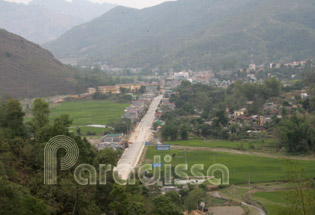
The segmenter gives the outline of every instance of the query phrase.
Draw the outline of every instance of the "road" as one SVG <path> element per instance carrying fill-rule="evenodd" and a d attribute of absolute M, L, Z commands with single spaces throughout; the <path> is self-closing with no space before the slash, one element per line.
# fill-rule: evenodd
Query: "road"
<path fill-rule="evenodd" d="M 134 143 L 128 146 L 130 147 L 126 149 L 120 159 L 117 166 L 113 171 L 117 171 L 120 176 L 123 180 L 127 180 L 130 173 L 136 166 L 142 154 L 145 145 L 145 141 L 148 141 L 151 137 L 152 133 L 151 128 L 155 118 L 155 113 L 158 106 L 163 96 L 162 95 L 155 97 L 149 107 L 148 111 L 139 123 L 135 130 L 131 135 L 128 141 Z"/>

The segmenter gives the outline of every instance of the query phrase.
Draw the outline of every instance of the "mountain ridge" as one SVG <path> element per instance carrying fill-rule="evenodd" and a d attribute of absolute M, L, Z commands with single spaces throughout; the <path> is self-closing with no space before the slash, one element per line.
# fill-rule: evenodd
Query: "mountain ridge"
<path fill-rule="evenodd" d="M 265 1 L 251 0 L 226 0 L 218 1 L 212 0 L 208 1 L 202 0 L 181 0 L 174 2 L 167 2 L 157 6 L 140 10 L 121 7 L 117 7 L 102 16 L 87 23 L 77 26 L 61 36 L 56 40 L 43 45 L 50 50 L 60 59 L 74 59 L 83 64 L 89 64 L 102 63 L 119 67 L 160 67 L 181 69 L 186 68 L 199 69 L 213 67 L 229 62 L 237 61 L 234 66 L 251 63 L 251 53 L 254 61 L 258 64 L 273 61 L 282 61 L 304 59 L 313 55 L 312 51 L 315 46 L 315 28 L 311 20 L 315 19 L 314 15 L 315 7 L 314 3 L 309 0 L 296 1 L 292 0 L 274 2 L 270 0 Z M 296 40 L 295 36 L 302 32 L 302 40 Z M 282 36 L 287 41 L 281 42 Z M 295 51 L 301 47 L 301 52 Z M 77 39 L 74 35 L 80 35 Z"/>
<path fill-rule="evenodd" d="M 45 96 L 75 93 L 75 82 L 73 79 L 73 72 L 66 66 L 56 59 L 54 57 L 48 50 L 43 49 L 38 45 L 26 40 L 19 36 L 0 28 L 0 94 L 3 95 L 8 94 L 14 97 L 19 98 Z"/>
<path fill-rule="evenodd" d="M 86 0 L 74 0 L 70 3 L 64 0 L 53 1 L 49 0 L 34 0 L 27 5 L 3 1 L 5 0 L 0 0 L 0 27 L 16 34 L 20 35 L 29 40 L 40 44 L 55 39 L 64 33 L 72 27 L 83 23 L 93 19 L 105 13 L 114 7 L 114 5 L 108 4 L 99 4 L 90 2 Z"/>

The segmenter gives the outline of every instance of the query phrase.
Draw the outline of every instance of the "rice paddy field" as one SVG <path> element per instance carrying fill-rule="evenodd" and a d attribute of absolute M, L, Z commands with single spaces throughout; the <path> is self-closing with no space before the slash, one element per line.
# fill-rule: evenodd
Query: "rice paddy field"
<path fill-rule="evenodd" d="M 124 109 L 131 104 L 116 103 L 112 101 L 108 100 L 86 100 L 84 101 L 70 101 L 61 103 L 56 105 L 51 108 L 51 113 L 50 115 L 52 119 L 61 114 L 69 114 L 71 119 L 73 119 L 73 124 L 71 128 L 72 131 L 76 132 L 77 128 L 81 128 L 81 134 L 86 135 L 87 132 L 94 132 L 98 135 L 102 135 L 106 129 L 105 128 L 101 128 L 87 127 L 87 125 L 91 125 L 95 124 L 100 125 L 106 125 L 110 123 L 119 121 L 124 113 Z"/>
<path fill-rule="evenodd" d="M 197 139 L 193 140 L 187 140 L 173 141 L 165 142 L 165 144 L 175 145 L 184 146 L 200 147 L 219 148 L 240 149 L 244 149 L 246 150 L 251 149 L 255 150 L 266 149 L 270 149 L 274 148 L 274 146 L 275 140 L 271 139 L 253 140 L 230 141 L 228 140 L 206 140 Z"/>
<path fill-rule="evenodd" d="M 152 163 L 154 155 L 160 155 L 163 164 L 163 157 L 166 155 L 173 155 L 171 163 L 174 167 L 178 164 L 183 164 L 187 163 L 190 169 L 193 164 L 203 164 L 205 169 L 206 170 L 202 171 L 205 175 L 207 169 L 213 164 L 217 163 L 225 165 L 229 169 L 230 177 L 230 184 L 247 183 L 250 176 L 251 182 L 269 182 L 283 180 L 287 179 L 285 159 L 270 158 L 251 155 L 235 154 L 222 152 L 198 151 L 187 151 L 179 150 L 161 151 L 157 151 L 154 146 L 150 146 L 146 154 L 146 163 Z M 303 167 L 308 176 L 315 177 L 315 160 L 298 160 L 299 164 Z M 191 175 L 190 171 L 185 172 L 189 175 Z"/>
<path fill-rule="evenodd" d="M 252 194 L 252 198 L 256 201 L 260 202 L 264 206 L 268 213 L 268 215 L 277 215 L 285 208 L 289 206 L 289 202 L 287 198 L 288 194 L 289 191 L 277 191 L 273 192 L 259 192 Z"/>

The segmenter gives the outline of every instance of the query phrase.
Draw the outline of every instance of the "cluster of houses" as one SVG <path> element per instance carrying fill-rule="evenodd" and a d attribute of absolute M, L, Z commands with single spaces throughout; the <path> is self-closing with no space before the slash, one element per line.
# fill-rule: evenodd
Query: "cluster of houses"
<path fill-rule="evenodd" d="M 307 61 L 308 60 L 305 60 L 301 61 L 296 61 L 283 64 L 279 63 L 275 63 L 273 62 L 268 65 L 270 69 L 279 68 L 281 68 L 282 64 L 285 67 L 295 67 L 300 66 L 302 67 L 306 65 Z M 264 64 L 258 66 L 255 64 L 250 64 L 246 70 L 247 74 L 248 73 L 252 71 L 265 71 L 266 67 Z M 239 70 L 242 72 L 245 70 L 241 69 Z"/>
<path fill-rule="evenodd" d="M 149 106 L 156 95 L 157 91 L 156 89 L 156 93 L 148 93 L 144 94 L 137 99 L 138 100 L 132 101 L 132 105 L 125 109 L 124 118 L 129 119 L 133 122 L 138 122 L 142 117 Z"/>
<path fill-rule="evenodd" d="M 113 94 L 120 94 L 122 89 L 124 89 L 129 92 L 140 92 L 138 91 L 142 88 L 140 87 L 144 87 L 146 88 L 146 92 L 149 92 L 157 88 L 157 83 L 149 84 L 150 83 L 147 83 L 143 84 L 117 84 L 113 86 L 99 86 L 97 90 L 95 89 L 97 88 L 90 88 L 88 89 L 88 93 L 94 93 L 97 91 L 101 93 L 106 94 L 110 93 Z"/>
<path fill-rule="evenodd" d="M 126 89 L 126 92 L 131 92 L 129 93 L 133 96 L 134 95 L 130 93 L 140 92 L 138 91 L 142 88 L 140 87 L 145 87 L 146 92 L 149 93 L 155 93 L 157 89 L 158 84 L 156 83 L 151 83 L 153 84 L 148 83 L 144 83 L 140 84 L 117 84 L 113 86 L 99 86 L 98 88 L 94 88 L 92 87 L 88 88 L 86 93 L 77 94 L 60 97 L 56 99 L 52 100 L 52 103 L 59 103 L 71 100 L 86 99 L 92 98 L 95 93 L 98 92 L 104 94 L 120 94 L 122 89 Z"/>
<path fill-rule="evenodd" d="M 157 86 L 153 87 L 155 85 L 150 85 L 150 86 L 147 90 L 149 93 L 144 94 L 141 96 L 136 100 L 132 101 L 132 105 L 125 109 L 125 110 L 123 118 L 125 118 L 129 119 L 134 123 L 135 123 L 139 122 L 145 113 L 147 109 L 156 95 L 160 94 L 159 93 Z M 106 148 L 113 148 L 114 150 L 127 148 L 131 143 L 126 140 L 127 137 L 123 134 L 106 134 L 106 135 L 102 137 L 100 143 L 96 145 L 96 146 L 98 150 L 102 150 Z"/>
<path fill-rule="evenodd" d="M 288 111 L 292 110 L 296 110 L 301 107 L 302 109 L 301 104 L 297 103 L 297 97 L 303 100 L 307 99 L 309 95 L 303 90 L 297 92 L 294 94 L 291 93 L 285 94 L 284 93 L 285 101 L 284 103 L 283 100 L 277 100 L 269 102 L 264 104 L 260 115 L 249 115 L 247 108 L 243 108 L 239 110 L 235 110 L 233 114 L 229 114 L 230 121 L 228 122 L 231 124 L 237 124 L 241 126 L 249 126 L 253 129 L 247 132 L 252 132 L 252 133 L 261 131 L 267 128 L 269 123 L 272 123 L 274 118 L 282 119 L 282 111 L 284 110 Z M 254 103 L 248 100 L 247 105 L 251 105 Z M 227 107 L 226 112 L 230 113 Z"/>

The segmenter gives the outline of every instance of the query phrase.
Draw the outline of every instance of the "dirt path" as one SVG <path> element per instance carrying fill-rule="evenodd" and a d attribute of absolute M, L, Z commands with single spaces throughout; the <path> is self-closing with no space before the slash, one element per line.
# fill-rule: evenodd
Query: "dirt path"
<path fill-rule="evenodd" d="M 216 206 L 218 207 L 213 207 L 209 208 L 209 212 L 212 213 L 214 214 L 212 215 L 240 215 L 244 214 L 244 210 L 241 207 L 237 206 Z"/>
<path fill-rule="evenodd" d="M 244 211 L 243 210 L 241 207 L 237 207 L 241 209 L 237 209 L 236 207 L 232 207 L 228 208 L 227 206 L 222 206 L 214 211 L 210 211 L 214 213 L 214 215 L 219 214 L 229 214 L 234 215 L 233 210 L 230 210 L 231 208 L 235 210 L 237 213 L 234 214 L 243 214 Z M 252 204 L 246 203 L 248 202 L 240 201 L 242 202 L 238 202 L 243 205 L 254 209 L 258 214 L 259 215 L 266 215 L 265 211 L 263 209 L 256 206 Z M 210 192 L 210 195 L 215 198 L 225 199 L 226 200 L 230 200 L 229 198 L 221 196 L 222 195 L 218 192 L 220 191 L 213 191 L 215 192 Z M 222 210 L 228 210 L 226 211 L 220 211 Z M 209 209 L 211 209 L 210 207 Z M 219 213 L 220 212 L 222 213 Z M 226 213 L 223 213 L 224 212 Z"/>
<path fill-rule="evenodd" d="M 315 157 L 313 156 L 304 157 L 298 156 L 289 156 L 278 154 L 269 154 L 257 152 L 240 151 L 238 150 L 223 148 L 215 148 L 201 147 L 185 146 L 171 145 L 171 148 L 174 149 L 181 150 L 200 151 L 222 152 L 229 153 L 245 155 L 260 156 L 260 157 L 275 158 L 289 159 L 300 160 L 315 160 Z"/>

